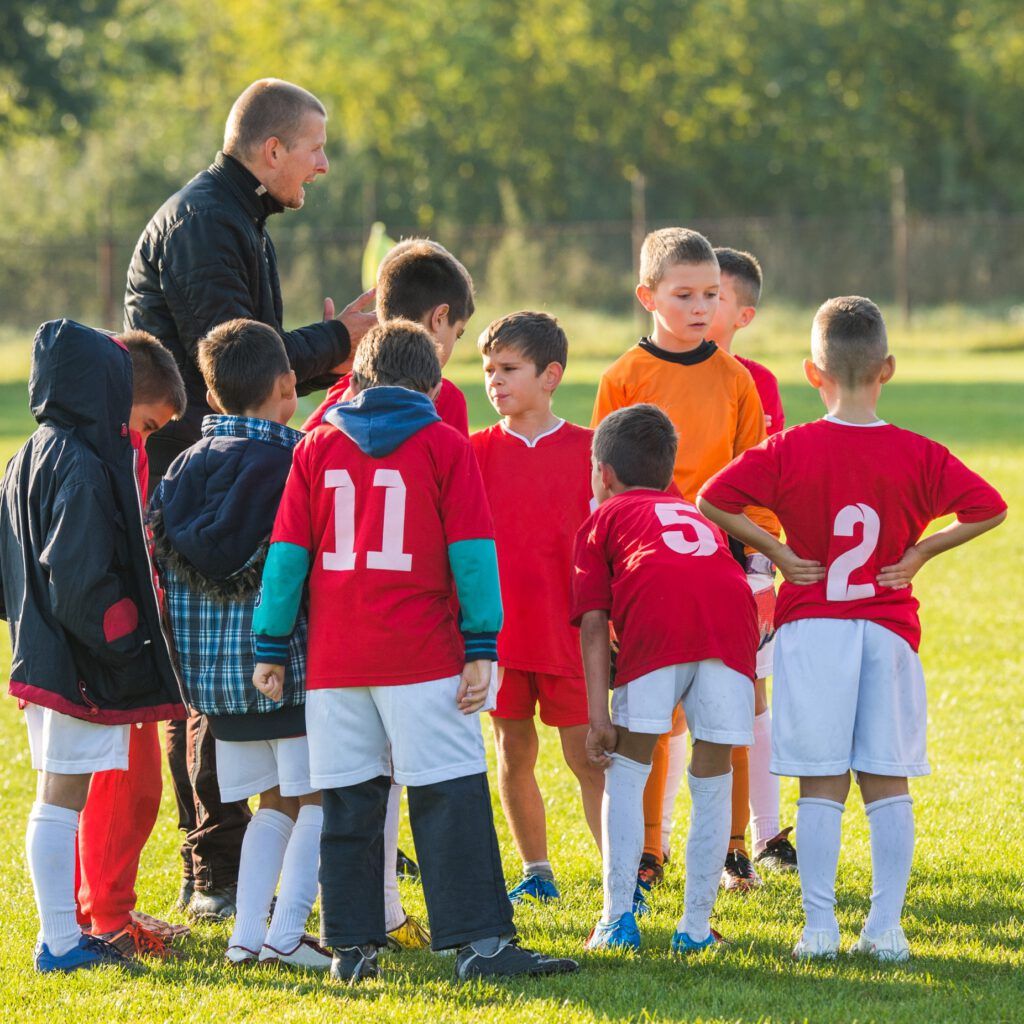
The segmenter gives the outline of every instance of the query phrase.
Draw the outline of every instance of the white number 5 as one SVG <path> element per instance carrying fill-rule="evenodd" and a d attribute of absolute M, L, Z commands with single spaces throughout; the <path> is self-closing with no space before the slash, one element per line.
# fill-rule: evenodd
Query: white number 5
<path fill-rule="evenodd" d="M 876 592 L 874 583 L 850 584 L 849 577 L 856 570 L 864 566 L 873 554 L 878 543 L 880 532 L 880 517 L 874 509 L 863 503 L 843 507 L 836 516 L 833 532 L 836 537 L 852 537 L 856 524 L 862 524 L 863 532 L 861 542 L 835 559 L 829 567 L 827 575 L 826 596 L 829 601 L 848 601 L 874 597 Z"/>
<path fill-rule="evenodd" d="M 695 535 L 692 539 L 682 530 L 669 530 L 662 533 L 662 539 L 672 550 L 684 555 L 709 556 L 717 551 L 718 545 L 712 529 L 704 522 L 688 513 L 687 505 L 660 503 L 655 506 L 656 515 L 663 526 L 688 526 Z"/>

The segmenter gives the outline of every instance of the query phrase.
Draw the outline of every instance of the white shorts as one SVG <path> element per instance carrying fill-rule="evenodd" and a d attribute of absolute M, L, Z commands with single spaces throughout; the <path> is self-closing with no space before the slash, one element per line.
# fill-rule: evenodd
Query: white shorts
<path fill-rule="evenodd" d="M 279 785 L 281 796 L 291 797 L 307 795 L 315 790 L 310 784 L 309 749 L 306 736 L 267 740 L 241 741 L 215 740 L 217 773 L 221 799 L 227 802 L 247 799 Z"/>
<path fill-rule="evenodd" d="M 660 668 L 614 689 L 612 697 L 612 722 L 632 732 L 661 735 L 671 731 L 673 710 L 681 701 L 692 738 L 714 743 L 747 746 L 753 744 L 754 689 L 750 679 L 715 658 Z"/>
<path fill-rule="evenodd" d="M 921 660 L 905 640 L 892 631 L 867 620 L 801 619 L 784 624 L 778 631 L 772 699 L 772 743 L 771 772 L 782 776 L 832 776 L 852 770 L 893 777 L 921 776 L 930 773 L 926 752 L 926 692 Z"/>
<path fill-rule="evenodd" d="M 317 790 L 355 785 L 380 776 L 393 776 L 395 783 L 408 786 L 421 786 L 486 772 L 487 766 L 479 712 L 466 716 L 459 711 L 455 701 L 462 677 L 454 676 L 426 682 L 399 685 L 311 690 L 306 693 L 306 718 L 310 757 L 310 782 Z"/>
<path fill-rule="evenodd" d="M 56 774 L 79 775 L 109 770 L 128 770 L 130 724 L 104 724 L 89 722 L 34 704 L 27 704 L 24 712 L 28 732 L 32 768 Z"/>

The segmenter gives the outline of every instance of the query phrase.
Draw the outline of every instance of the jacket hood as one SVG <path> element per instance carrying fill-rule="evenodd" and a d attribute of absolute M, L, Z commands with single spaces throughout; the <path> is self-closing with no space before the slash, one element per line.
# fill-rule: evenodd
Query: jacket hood
<path fill-rule="evenodd" d="M 361 392 L 353 400 L 335 405 L 325 414 L 324 419 L 343 432 L 365 453 L 374 458 L 380 458 L 390 454 L 409 438 L 425 427 L 440 420 L 433 401 L 423 393 L 396 386 L 370 388 Z"/>
<path fill-rule="evenodd" d="M 51 423 L 74 430 L 101 458 L 110 458 L 130 446 L 129 426 L 132 404 L 132 365 L 128 350 L 120 341 L 108 334 L 67 319 L 42 323 L 34 339 L 29 388 L 31 410 L 38 423 Z"/>

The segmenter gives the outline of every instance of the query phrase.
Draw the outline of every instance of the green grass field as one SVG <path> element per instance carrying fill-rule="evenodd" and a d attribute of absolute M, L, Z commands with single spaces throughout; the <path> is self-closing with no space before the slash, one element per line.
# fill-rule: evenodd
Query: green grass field
<path fill-rule="evenodd" d="M 929 682 L 931 776 L 914 784 L 918 843 L 904 924 L 915 956 L 909 964 L 885 967 L 844 957 L 832 965 L 794 965 L 788 954 L 800 927 L 798 880 L 774 877 L 752 896 L 721 896 L 715 925 L 734 943 L 723 952 L 680 963 L 666 951 L 682 901 L 681 868 L 671 864 L 644 929 L 645 950 L 638 956 L 582 953 L 582 942 L 601 909 L 600 865 L 553 735 L 543 739 L 541 773 L 549 814 L 550 850 L 564 896 L 557 908 L 523 909 L 516 918 L 526 942 L 582 961 L 579 975 L 555 979 L 457 987 L 451 980 L 452 960 L 425 954 L 387 955 L 383 979 L 351 992 L 311 977 L 278 972 L 234 973 L 221 966 L 228 927 L 198 926 L 186 943 L 187 957 L 130 981 L 114 971 L 43 979 L 30 968 L 37 919 L 23 853 L 24 825 L 35 787 L 22 722 L 13 700 L 0 701 L 2 821 L 0 860 L 6 882 L 1 890 L 0 1018 L 18 1022 L 313 1021 L 703 1021 L 1012 1021 L 1024 1017 L 1024 889 L 1016 864 L 1024 839 L 1021 606 L 1021 575 L 1014 560 L 1024 543 L 1017 511 L 1024 501 L 1024 326 L 954 308 L 920 318 L 913 330 L 891 332 L 899 370 L 879 410 L 886 419 L 938 438 L 999 487 L 1011 506 L 1011 518 L 1000 530 L 925 567 L 918 581 L 924 624 L 923 658 Z M 811 316 L 805 311 L 776 311 L 740 335 L 740 351 L 764 361 L 779 375 L 790 424 L 820 415 L 817 395 L 802 382 L 800 366 Z M 555 406 L 562 416 L 587 423 L 598 374 L 633 338 L 633 324 L 570 311 L 563 316 L 571 341 L 571 367 Z M 855 796 L 850 797 L 839 876 L 839 916 L 846 945 L 857 936 L 871 897 L 866 820 Z M 0 456 L 9 457 L 32 427 L 25 395 L 30 335 L 0 331 Z M 164 915 L 176 894 L 178 864 L 172 800 L 166 786 L 163 813 L 144 857 L 138 886 L 140 909 Z M 482 389 L 471 338 L 487 321 L 487 309 L 478 314 L 449 371 L 468 394 L 475 426 L 494 421 Z M 495 800 L 507 876 L 515 877 L 519 866 Z M 681 854 L 688 813 L 683 792 L 673 842 Z M 403 883 L 407 910 L 423 913 L 419 887 Z M 793 822 L 795 785 L 783 783 L 783 817 Z M 4 630 L 0 653 L 6 669 L 10 651 Z"/>

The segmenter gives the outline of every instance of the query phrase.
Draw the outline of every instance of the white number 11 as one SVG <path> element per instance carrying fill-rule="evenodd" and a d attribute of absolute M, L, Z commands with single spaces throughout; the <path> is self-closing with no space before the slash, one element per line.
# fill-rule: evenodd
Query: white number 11
<path fill-rule="evenodd" d="M 412 555 L 403 550 L 406 500 L 406 487 L 399 471 L 391 469 L 377 469 L 374 476 L 373 486 L 385 488 L 381 550 L 366 552 L 366 568 L 409 572 L 412 568 Z M 325 570 L 342 571 L 354 569 L 356 564 L 355 539 L 355 487 L 348 470 L 327 470 L 325 474 L 325 487 L 334 491 L 334 516 L 335 550 L 323 553 L 323 566 Z"/>

